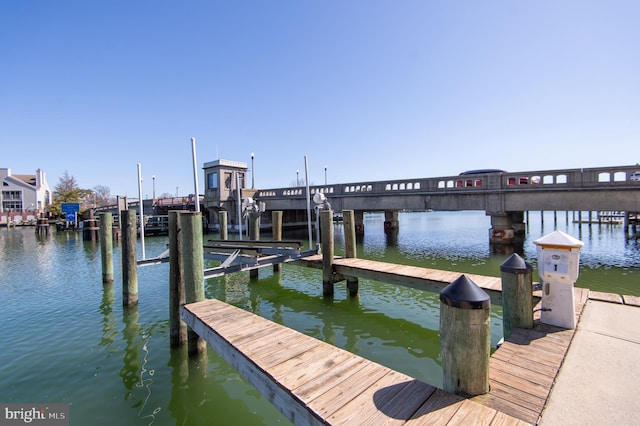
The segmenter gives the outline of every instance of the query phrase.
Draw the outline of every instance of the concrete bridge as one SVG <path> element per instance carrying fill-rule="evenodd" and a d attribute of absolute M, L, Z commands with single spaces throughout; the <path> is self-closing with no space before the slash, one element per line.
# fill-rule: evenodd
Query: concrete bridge
<path fill-rule="evenodd" d="M 363 212 L 385 212 L 385 229 L 392 230 L 398 228 L 398 211 L 463 210 L 484 210 L 491 218 L 490 241 L 494 243 L 510 243 L 516 234 L 524 231 L 524 211 L 624 211 L 628 214 L 640 211 L 640 165 L 591 168 L 516 172 L 485 171 L 471 172 L 456 176 L 360 182 L 315 186 L 309 187 L 309 198 L 318 193 L 325 195 L 334 211 L 355 210 L 357 229 L 363 232 Z M 254 199 L 265 203 L 266 212 L 281 210 L 285 212 L 285 221 L 306 220 L 307 198 L 307 187 L 263 189 L 251 192 Z"/>

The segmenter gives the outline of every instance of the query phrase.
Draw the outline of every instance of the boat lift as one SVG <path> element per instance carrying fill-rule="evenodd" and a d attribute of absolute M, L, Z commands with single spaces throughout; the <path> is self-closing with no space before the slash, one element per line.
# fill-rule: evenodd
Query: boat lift
<path fill-rule="evenodd" d="M 318 254 L 318 249 L 302 250 L 303 243 L 299 241 L 285 241 L 263 240 L 248 241 L 210 240 L 203 245 L 204 259 L 222 262 L 219 266 L 203 270 L 205 279 L 213 278 L 236 272 L 247 271 L 278 264 L 291 262 Z M 148 266 L 169 262 L 169 249 L 154 258 L 141 259 L 137 261 L 137 266 Z"/>

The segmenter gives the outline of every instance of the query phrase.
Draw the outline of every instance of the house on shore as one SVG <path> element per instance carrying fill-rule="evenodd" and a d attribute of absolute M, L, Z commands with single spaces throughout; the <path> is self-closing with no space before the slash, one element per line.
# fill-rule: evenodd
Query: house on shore
<path fill-rule="evenodd" d="M 9 221 L 16 223 L 20 223 L 37 218 L 38 213 L 45 211 L 52 201 L 52 193 L 46 179 L 45 172 L 40 169 L 36 170 L 36 173 L 31 175 L 21 174 L 12 174 L 11 169 L 7 168 L 0 168 L 0 180 L 2 183 L 2 189 L 0 192 L 0 223 L 6 223 Z"/>

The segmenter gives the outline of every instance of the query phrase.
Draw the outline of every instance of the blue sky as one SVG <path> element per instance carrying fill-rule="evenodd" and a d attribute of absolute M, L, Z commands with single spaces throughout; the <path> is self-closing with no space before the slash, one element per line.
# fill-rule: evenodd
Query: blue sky
<path fill-rule="evenodd" d="M 251 163 L 250 154 L 255 153 L 255 183 L 260 189 L 294 185 L 297 170 L 304 171 L 304 155 L 308 158 L 311 183 L 323 184 L 325 165 L 329 183 L 455 175 L 466 169 L 493 168 L 520 171 L 635 164 L 640 160 L 640 2 L 612 0 L 472 1 L 287 0 L 233 1 L 97 1 L 3 0 L 0 4 L 0 165 L 22 175 L 42 168 L 53 187 L 66 169 L 83 188 L 108 185 L 113 195 L 137 196 L 137 163 L 142 163 L 143 193 L 151 194 L 152 176 L 156 177 L 156 193 L 193 193 L 193 176 L 190 137 L 196 137 L 198 165 L 220 158 Z"/>

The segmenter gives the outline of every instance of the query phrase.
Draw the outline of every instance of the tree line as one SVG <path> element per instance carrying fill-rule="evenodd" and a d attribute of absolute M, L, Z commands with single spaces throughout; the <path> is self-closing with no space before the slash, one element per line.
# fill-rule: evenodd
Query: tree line
<path fill-rule="evenodd" d="M 92 189 L 84 189 L 79 186 L 74 176 L 65 171 L 54 188 L 52 204 L 48 206 L 50 213 L 56 217 L 62 214 L 61 203 L 80 203 L 85 205 L 85 210 L 87 206 L 97 207 L 115 204 L 115 197 L 111 196 L 110 188 L 108 186 L 98 185 Z"/>

